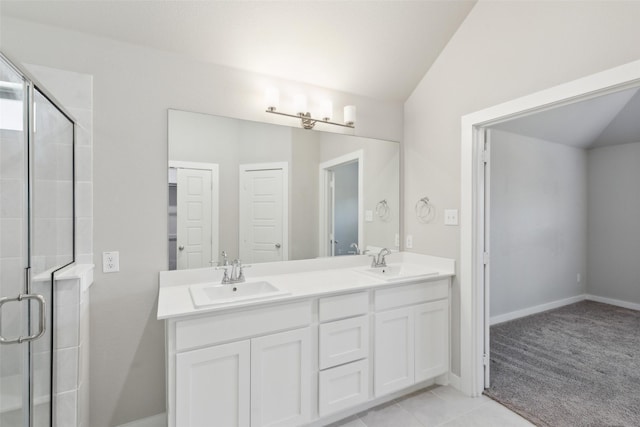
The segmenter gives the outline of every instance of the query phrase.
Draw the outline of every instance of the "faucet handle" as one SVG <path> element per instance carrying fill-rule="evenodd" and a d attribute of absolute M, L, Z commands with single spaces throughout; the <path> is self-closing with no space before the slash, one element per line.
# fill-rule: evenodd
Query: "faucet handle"
<path fill-rule="evenodd" d="M 376 268 L 377 266 L 377 255 L 375 254 L 368 254 L 368 256 L 372 258 L 371 267 L 372 268 Z"/>
<path fill-rule="evenodd" d="M 228 274 L 228 266 L 217 266 L 216 265 L 215 270 L 223 270 L 223 276 L 221 282 L 223 284 L 231 283 L 230 282 Z"/>

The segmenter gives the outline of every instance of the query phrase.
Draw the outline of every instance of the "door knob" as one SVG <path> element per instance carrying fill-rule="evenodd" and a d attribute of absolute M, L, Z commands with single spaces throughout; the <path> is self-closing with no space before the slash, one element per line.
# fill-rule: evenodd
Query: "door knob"
<path fill-rule="evenodd" d="M 182 245 L 181 245 L 177 248 L 181 251 L 184 250 L 184 246 Z"/>
<path fill-rule="evenodd" d="M 278 250 L 279 249 L 281 248 L 281 244 L 280 243 L 276 243 L 275 246 Z"/>

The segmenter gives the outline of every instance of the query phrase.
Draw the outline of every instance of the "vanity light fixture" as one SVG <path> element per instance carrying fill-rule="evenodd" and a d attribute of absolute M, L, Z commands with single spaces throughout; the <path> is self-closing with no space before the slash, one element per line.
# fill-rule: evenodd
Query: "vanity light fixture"
<path fill-rule="evenodd" d="M 294 107 L 297 112 L 296 114 L 291 114 L 277 111 L 279 100 L 279 94 L 277 88 L 267 88 L 265 95 L 265 101 L 267 105 L 265 112 L 289 117 L 300 118 L 303 129 L 312 129 L 316 123 L 324 123 L 351 128 L 355 128 L 356 111 L 356 107 L 352 105 L 344 107 L 344 123 L 340 123 L 331 121 L 333 110 L 332 102 L 328 99 L 321 104 L 321 119 L 313 118 L 307 110 L 307 101 L 305 95 L 296 95 L 294 98 Z"/>

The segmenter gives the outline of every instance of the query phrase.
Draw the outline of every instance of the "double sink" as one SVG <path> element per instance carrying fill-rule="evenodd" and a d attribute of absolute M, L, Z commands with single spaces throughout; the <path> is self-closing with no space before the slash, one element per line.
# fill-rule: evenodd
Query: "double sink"
<path fill-rule="evenodd" d="M 252 281 L 233 284 L 201 283 L 190 285 L 189 289 L 195 307 L 197 308 L 241 302 L 270 299 L 288 295 L 288 291 L 281 290 L 269 282 L 265 281 Z M 428 270 L 419 265 L 403 263 L 393 263 L 384 267 L 368 268 L 356 268 L 352 270 L 364 275 L 389 282 L 393 282 L 414 279 L 420 279 L 438 275 L 438 271 Z"/>

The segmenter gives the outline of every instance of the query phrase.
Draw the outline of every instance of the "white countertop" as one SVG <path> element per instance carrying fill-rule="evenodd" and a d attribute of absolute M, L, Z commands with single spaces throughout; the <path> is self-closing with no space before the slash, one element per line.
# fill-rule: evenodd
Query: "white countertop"
<path fill-rule="evenodd" d="M 379 287 L 394 286 L 406 283 L 452 277 L 455 273 L 455 260 L 403 252 L 387 256 L 387 264 L 407 263 L 420 268 L 426 274 L 438 272 L 427 277 L 416 277 L 390 282 L 383 279 L 370 276 L 357 271 L 369 268 L 370 258 L 365 256 L 352 256 L 296 261 L 256 264 L 244 271 L 247 282 L 266 281 L 289 294 L 267 299 L 242 301 L 196 308 L 193 303 L 189 289 L 191 285 L 199 283 L 220 284 L 222 272 L 211 268 L 160 272 L 160 278 L 157 319 L 163 319 L 223 311 L 284 302 L 297 299 L 329 295 Z"/>

